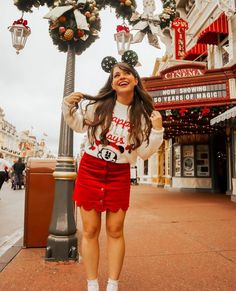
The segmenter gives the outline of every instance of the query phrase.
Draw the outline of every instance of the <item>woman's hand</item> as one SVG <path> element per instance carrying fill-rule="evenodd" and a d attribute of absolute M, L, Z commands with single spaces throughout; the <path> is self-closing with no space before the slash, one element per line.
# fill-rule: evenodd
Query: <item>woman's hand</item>
<path fill-rule="evenodd" d="M 64 101 L 71 105 L 72 106 L 78 107 L 77 106 L 79 102 L 80 102 L 83 97 L 83 94 L 79 92 L 74 92 L 69 95 L 64 97 Z"/>
<path fill-rule="evenodd" d="M 162 128 L 162 117 L 159 111 L 153 111 L 150 117 L 150 121 L 151 119 L 153 129 L 157 130 L 161 130 Z"/>

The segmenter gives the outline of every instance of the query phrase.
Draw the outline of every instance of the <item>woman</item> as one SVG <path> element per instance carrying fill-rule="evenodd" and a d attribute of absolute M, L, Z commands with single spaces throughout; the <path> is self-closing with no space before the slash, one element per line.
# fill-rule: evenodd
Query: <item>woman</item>
<path fill-rule="evenodd" d="M 109 277 L 106 291 L 118 291 L 118 281 L 122 266 L 125 252 L 125 245 L 123 229 L 126 212 L 129 206 L 130 184 L 130 165 L 136 161 L 138 155 L 145 160 L 157 151 L 163 140 L 162 119 L 160 113 L 154 110 L 152 98 L 143 88 L 140 77 L 134 68 L 124 62 L 115 64 L 105 85 L 99 92 L 96 97 L 87 96 L 77 92 L 65 97 L 63 104 L 63 112 L 65 120 L 70 127 L 77 132 L 89 132 L 84 154 L 81 160 L 75 185 L 74 198 L 80 209 L 83 227 L 83 233 L 81 250 L 88 281 L 88 291 L 99 291 L 98 279 L 99 247 L 98 241 L 101 225 L 101 212 L 106 210 L 106 222 L 108 265 L 108 273 Z M 82 106 L 80 110 L 74 111 L 78 104 L 83 99 L 91 99 L 88 105 Z"/>
<path fill-rule="evenodd" d="M 8 173 L 10 169 L 11 165 L 10 167 L 9 161 L 8 163 L 4 158 L 3 154 L 1 152 L 0 155 L 0 191 L 4 182 L 7 178 L 8 177 Z"/>

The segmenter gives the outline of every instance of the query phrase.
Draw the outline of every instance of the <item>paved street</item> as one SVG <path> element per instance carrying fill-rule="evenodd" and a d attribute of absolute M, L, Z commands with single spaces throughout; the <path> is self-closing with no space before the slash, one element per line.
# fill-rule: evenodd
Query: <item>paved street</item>
<path fill-rule="evenodd" d="M 174 192 L 149 186 L 132 186 L 132 192 L 131 207 L 127 214 L 125 236 L 126 234 L 126 256 L 120 279 L 120 291 L 232 291 L 236 290 L 236 203 L 231 202 L 229 196 L 211 193 Z M 21 250 L 7 266 L 0 273 L 0 290 L 25 291 L 86 291 L 86 279 L 83 262 L 46 262 L 44 258 L 45 248 L 28 248 Z M 104 291 L 107 277 L 106 240 L 103 221 L 103 227 L 101 233 L 101 258 L 99 270 L 100 291 Z M 80 245 L 80 219 L 78 219 L 78 232 Z"/>
<path fill-rule="evenodd" d="M 18 244 L 23 244 L 21 239 L 23 235 L 24 211 L 24 202 L 25 190 L 12 190 L 10 183 L 4 183 L 2 188 L 0 192 L 0 247 L 0 257 L 7 251 L 12 248 L 13 245 Z M 0 270 L 4 262 L 0 259 Z"/>

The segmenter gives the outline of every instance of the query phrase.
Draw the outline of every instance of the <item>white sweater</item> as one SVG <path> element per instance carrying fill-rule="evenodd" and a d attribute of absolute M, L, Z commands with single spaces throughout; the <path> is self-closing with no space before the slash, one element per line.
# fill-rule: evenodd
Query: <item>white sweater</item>
<path fill-rule="evenodd" d="M 85 152 L 90 155 L 107 161 L 119 163 L 128 163 L 132 164 L 136 162 L 137 156 L 141 157 L 144 160 L 148 159 L 151 155 L 157 151 L 163 140 L 163 135 L 164 129 L 158 130 L 152 129 L 149 139 L 149 143 L 147 146 L 147 142 L 143 142 L 140 147 L 132 151 L 130 145 L 128 142 L 128 137 L 130 129 L 130 124 L 128 116 L 129 106 L 119 103 L 117 100 L 113 111 L 112 122 L 109 131 L 106 136 L 109 143 L 107 146 L 102 145 L 99 138 L 101 131 L 99 128 L 96 134 L 96 140 L 92 145 L 87 138 L 85 146 Z M 88 106 L 87 111 L 80 109 L 70 115 L 70 105 L 64 101 L 62 105 L 62 111 L 66 122 L 70 128 L 77 132 L 82 133 L 87 131 L 88 127 L 83 125 L 84 117 L 87 120 L 93 120 L 95 106 L 93 105 Z"/>

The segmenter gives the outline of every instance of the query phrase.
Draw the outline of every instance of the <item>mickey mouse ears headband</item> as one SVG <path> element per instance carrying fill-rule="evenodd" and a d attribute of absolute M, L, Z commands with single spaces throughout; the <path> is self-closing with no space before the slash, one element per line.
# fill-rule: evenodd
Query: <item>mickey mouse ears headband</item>
<path fill-rule="evenodd" d="M 121 61 L 126 63 L 133 67 L 138 63 L 138 57 L 137 53 L 132 50 L 127 50 L 122 56 L 122 57 Z M 104 57 L 101 63 L 102 68 L 105 72 L 110 73 L 112 69 L 118 62 L 115 58 L 111 56 Z"/>

